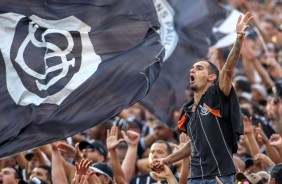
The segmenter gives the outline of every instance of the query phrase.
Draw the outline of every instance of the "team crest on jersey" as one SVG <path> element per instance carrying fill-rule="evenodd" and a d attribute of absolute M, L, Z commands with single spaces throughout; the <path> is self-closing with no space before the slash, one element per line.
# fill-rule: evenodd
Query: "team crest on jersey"
<path fill-rule="evenodd" d="M 174 13 L 173 9 L 170 5 L 166 0 L 154 0 L 154 4 L 157 11 L 158 16 L 161 26 L 160 33 L 161 41 L 165 48 L 165 55 L 164 60 L 166 60 L 172 54 L 176 47 L 179 39 L 177 32 L 175 31 L 174 24 Z"/>
<path fill-rule="evenodd" d="M 209 114 L 209 112 L 207 108 L 205 106 L 199 105 L 200 109 L 200 114 L 205 116 Z"/>
<path fill-rule="evenodd" d="M 101 62 L 100 56 L 96 54 L 90 39 L 89 34 L 91 27 L 80 20 L 73 16 L 58 20 L 46 20 L 34 15 L 30 17 L 26 17 L 22 15 L 13 13 L 8 13 L 4 14 L 0 14 L 0 20 L 1 24 L 0 33 L 1 39 L 0 48 L 5 62 L 6 72 L 6 79 L 8 91 L 15 103 L 23 106 L 31 104 L 39 105 L 43 103 L 57 104 L 58 105 L 94 73 Z M 6 31 L 8 28 L 9 32 Z"/>

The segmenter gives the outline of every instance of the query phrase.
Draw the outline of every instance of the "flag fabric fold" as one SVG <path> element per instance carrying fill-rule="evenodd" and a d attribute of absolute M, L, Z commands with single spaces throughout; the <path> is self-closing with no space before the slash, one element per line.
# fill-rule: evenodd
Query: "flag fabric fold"
<path fill-rule="evenodd" d="M 153 3 L 149 0 L 141 0 L 133 3 L 128 0 L 109 0 L 105 1 L 91 0 L 84 3 L 71 0 L 66 1 L 48 0 L 39 0 L 34 2 L 10 0 L 0 0 L 1 4 L 0 11 L 0 20 L 1 24 L 0 33 L 1 39 L 0 48 L 1 52 L 0 57 L 1 100 L 0 111 L 0 158 L 8 156 L 61 139 L 68 137 L 105 121 L 144 97 L 159 74 L 164 52 L 164 48 L 160 41 L 160 37 L 156 30 L 160 27 Z"/>
<path fill-rule="evenodd" d="M 160 30 L 162 41 L 166 49 L 165 60 L 158 78 L 149 94 L 140 103 L 154 114 L 163 122 L 169 125 L 175 125 L 172 119 L 173 115 L 173 112 L 179 110 L 184 103 L 188 100 L 188 78 L 189 70 L 196 60 L 206 57 L 210 44 L 209 39 L 212 33 L 212 29 L 215 22 L 225 18 L 225 13 L 223 8 L 219 6 L 216 0 L 203 0 L 193 1 L 171 0 L 154 0 L 155 4 L 162 28 Z M 162 82 L 165 80 L 167 81 L 166 83 Z"/>

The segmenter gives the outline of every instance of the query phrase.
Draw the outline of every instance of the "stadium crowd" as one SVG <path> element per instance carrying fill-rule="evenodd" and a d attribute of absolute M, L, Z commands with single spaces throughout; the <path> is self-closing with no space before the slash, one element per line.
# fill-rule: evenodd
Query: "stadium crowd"
<path fill-rule="evenodd" d="M 190 139 L 186 134 L 179 131 L 177 124 L 182 109 L 176 109 L 173 115 L 174 123 L 171 127 L 160 120 L 141 105 L 137 103 L 123 111 L 116 117 L 100 124 L 65 140 L 59 141 L 0 160 L 0 183 L 5 184 L 30 183 L 39 184 L 65 184 L 69 183 L 76 184 L 123 184 L 128 183 L 132 184 L 175 183 L 187 183 L 191 171 L 189 166 L 190 162 L 190 156 L 172 164 L 165 165 L 161 171 L 157 171 L 151 168 L 153 160 L 165 157 L 182 148 Z M 253 17 L 251 27 L 246 35 L 232 82 L 240 104 L 243 115 L 244 133 L 237 142 L 238 146 L 237 153 L 233 154 L 233 161 L 236 168 L 235 183 L 265 184 L 270 183 L 282 184 L 282 1 L 276 0 L 223 0 L 218 2 L 225 8 L 227 12 L 236 9 L 244 13 L 251 12 Z M 232 45 L 221 48 L 210 47 L 208 57 L 219 69 L 223 67 Z M 224 183 L 219 179 L 216 175 L 217 183 Z"/>

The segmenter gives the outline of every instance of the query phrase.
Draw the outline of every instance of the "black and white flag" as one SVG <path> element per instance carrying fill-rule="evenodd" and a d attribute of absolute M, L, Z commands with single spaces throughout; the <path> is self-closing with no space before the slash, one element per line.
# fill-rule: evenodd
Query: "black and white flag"
<path fill-rule="evenodd" d="M 90 0 L 86 1 L 68 0 L 64 1 L 58 0 L 40 0 L 34 1 L 0 0 L 0 20 L 1 24 L 0 31 L 0 76 L 1 86 L 0 91 L 1 95 L 0 116 L 0 158 L 7 156 L 76 134 L 114 116 L 122 110 L 143 98 L 148 92 L 152 84 L 158 76 L 165 49 L 160 42 L 160 37 L 157 31 L 159 27 L 159 22 L 152 0 L 138 0 L 133 3 L 129 0 Z"/>

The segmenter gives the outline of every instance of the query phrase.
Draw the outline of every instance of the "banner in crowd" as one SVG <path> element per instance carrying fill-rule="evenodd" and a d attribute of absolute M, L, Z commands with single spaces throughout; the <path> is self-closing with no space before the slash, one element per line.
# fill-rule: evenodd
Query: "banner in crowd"
<path fill-rule="evenodd" d="M 162 26 L 160 30 L 161 38 L 166 50 L 165 59 L 160 75 L 149 93 L 140 103 L 154 114 L 163 122 L 172 125 L 172 119 L 173 111 L 178 110 L 188 99 L 188 89 L 189 80 L 188 82 L 189 70 L 196 60 L 206 57 L 210 43 L 209 39 L 212 33 L 212 29 L 215 22 L 225 18 L 225 13 L 223 8 L 219 6 L 216 0 L 200 0 L 194 1 L 172 0 L 153 0 Z"/>
<path fill-rule="evenodd" d="M 236 40 L 237 36 L 236 31 L 236 24 L 240 15 L 244 15 L 241 12 L 235 9 L 233 10 L 232 10 L 226 19 L 219 25 L 214 27 L 213 30 L 214 43 L 212 43 L 212 47 L 217 48 L 222 48 L 227 47 L 234 44 Z"/>
<path fill-rule="evenodd" d="M 160 37 L 157 31 L 160 26 L 155 8 L 151 0 L 138 0 L 133 3 L 129 0 L 94 0 L 82 1 L 70 0 L 66 1 L 54 0 L 21 1 L 15 0 L 0 0 L 0 35 L 1 39 L 0 46 L 1 53 L 0 58 L 1 99 L 0 112 L 0 158 L 4 157 L 73 135 L 98 124 L 114 116 L 124 109 L 143 98 L 148 92 L 152 84 L 158 76 L 164 55 L 164 48 L 160 41 Z"/>

